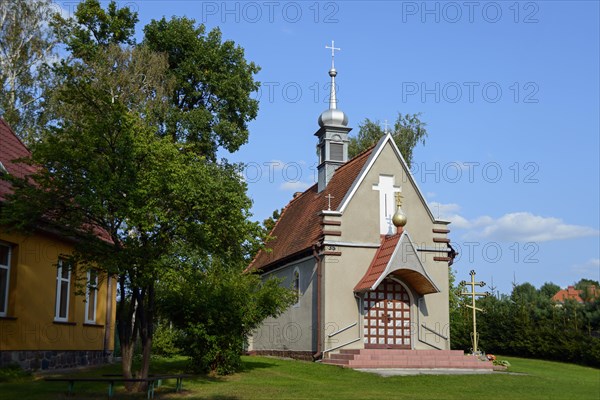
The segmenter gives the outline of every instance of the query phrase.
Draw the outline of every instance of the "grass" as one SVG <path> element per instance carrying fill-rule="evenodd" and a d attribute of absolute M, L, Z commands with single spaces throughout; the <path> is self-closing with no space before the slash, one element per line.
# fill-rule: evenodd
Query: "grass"
<path fill-rule="evenodd" d="M 600 370 L 571 364 L 510 357 L 500 357 L 511 362 L 510 372 L 516 372 L 521 374 L 496 373 L 489 375 L 431 375 L 392 377 L 385 378 L 372 374 L 312 363 L 261 357 L 244 357 L 244 370 L 237 374 L 224 377 L 201 376 L 184 382 L 184 393 L 178 394 L 174 393 L 172 382 L 159 391 L 158 399 L 201 399 L 224 400 L 251 399 L 379 399 L 383 398 L 406 399 L 452 399 L 501 397 L 511 399 L 559 399 L 600 400 Z M 0 399 L 65 399 L 66 383 L 44 382 L 41 376 L 24 377 L 9 383 L 0 383 Z M 76 384 L 76 399 L 97 399 L 106 398 L 106 384 Z M 185 359 L 159 360 L 153 364 L 153 373 L 182 372 L 185 367 Z M 81 376 L 98 376 L 103 373 L 118 373 L 119 365 L 112 365 L 77 373 Z M 145 394 L 129 395 L 119 388 L 116 398 L 145 398 Z"/>

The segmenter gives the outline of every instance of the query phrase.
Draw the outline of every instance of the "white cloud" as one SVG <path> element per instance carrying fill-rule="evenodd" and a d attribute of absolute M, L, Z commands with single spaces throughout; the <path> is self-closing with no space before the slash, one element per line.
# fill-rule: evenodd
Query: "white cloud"
<path fill-rule="evenodd" d="M 454 203 L 444 204 L 432 202 L 431 207 L 433 213 L 441 219 L 451 220 L 453 227 L 466 230 L 464 239 L 483 239 L 504 241 L 540 242 L 571 239 L 590 236 L 597 236 L 600 232 L 596 229 L 585 226 L 568 224 L 555 217 L 545 217 L 526 212 L 518 212 L 508 213 L 498 218 L 483 216 L 470 220 L 460 215 L 460 206 Z"/>
<path fill-rule="evenodd" d="M 279 186 L 279 189 L 289 191 L 304 191 L 312 185 L 313 184 L 305 182 L 299 181 L 286 181 Z"/>
<path fill-rule="evenodd" d="M 592 258 L 586 262 L 579 264 L 572 265 L 570 268 L 572 272 L 576 273 L 580 276 L 584 278 L 592 279 L 596 280 L 600 278 L 600 258 Z"/>

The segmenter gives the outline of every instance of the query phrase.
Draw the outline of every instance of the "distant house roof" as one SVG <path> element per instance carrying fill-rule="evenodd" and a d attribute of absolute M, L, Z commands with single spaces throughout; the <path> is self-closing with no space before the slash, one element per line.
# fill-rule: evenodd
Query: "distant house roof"
<path fill-rule="evenodd" d="M 579 290 L 572 286 L 568 286 L 568 288 L 559 290 L 552 298 L 552 300 L 558 303 L 564 303 L 568 299 L 577 301 L 579 303 L 585 303 L 581 296 L 583 294 L 583 290 Z M 600 297 L 600 291 L 598 291 L 595 285 L 591 285 L 584 288 L 587 290 L 589 299 L 595 299 L 596 297 Z"/>
<path fill-rule="evenodd" d="M 15 159 L 26 158 L 30 157 L 31 153 L 27 148 L 15 134 L 6 122 L 0 118 L 0 162 L 3 166 L 0 166 L 0 173 L 3 173 L 3 169 L 13 176 L 19 177 L 23 177 L 34 172 L 36 168 L 26 164 L 14 162 Z M 0 179 L 0 201 L 5 200 L 5 196 L 12 191 L 10 184 L 6 181 Z"/>
<path fill-rule="evenodd" d="M 356 179 L 372 152 L 373 146 L 358 155 L 337 169 L 328 185 L 321 193 L 317 193 L 317 183 L 302 193 L 298 195 L 286 206 L 271 232 L 273 239 L 266 244 L 267 251 L 261 249 L 249 266 L 247 270 L 263 270 L 289 259 L 306 253 L 310 251 L 321 235 L 321 227 L 319 214 L 329 206 L 327 196 L 331 195 L 331 209 L 336 210 Z"/>
<path fill-rule="evenodd" d="M 568 288 L 559 290 L 552 298 L 553 301 L 561 303 L 564 303 L 566 299 L 574 300 L 580 303 L 584 303 L 580 295 L 582 291 L 577 289 L 573 286 L 568 286 Z"/>

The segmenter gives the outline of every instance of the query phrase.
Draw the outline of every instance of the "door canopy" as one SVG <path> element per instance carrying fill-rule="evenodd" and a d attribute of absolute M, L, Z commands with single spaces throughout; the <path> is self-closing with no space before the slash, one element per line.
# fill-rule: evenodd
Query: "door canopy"
<path fill-rule="evenodd" d="M 373 291 L 389 274 L 397 277 L 412 287 L 418 293 L 422 295 L 441 292 L 429 275 L 417 254 L 416 249 L 407 232 L 403 231 L 402 233 L 384 237 L 380 246 L 372 262 L 364 276 L 354 288 L 355 292 Z"/>

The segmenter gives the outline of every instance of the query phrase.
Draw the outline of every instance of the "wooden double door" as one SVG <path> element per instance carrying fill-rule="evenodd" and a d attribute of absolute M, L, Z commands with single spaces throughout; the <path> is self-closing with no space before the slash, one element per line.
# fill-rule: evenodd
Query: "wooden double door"
<path fill-rule="evenodd" d="M 364 313 L 364 342 L 365 348 L 386 348 L 411 349 L 411 329 L 410 306 L 410 298 L 404 286 L 390 278 L 385 278 L 375 290 L 365 293 L 363 301 Z"/>

